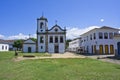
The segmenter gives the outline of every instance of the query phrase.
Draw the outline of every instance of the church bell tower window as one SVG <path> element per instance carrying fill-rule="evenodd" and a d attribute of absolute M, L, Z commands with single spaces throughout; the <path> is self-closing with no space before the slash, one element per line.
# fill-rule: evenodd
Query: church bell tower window
<path fill-rule="evenodd" d="M 43 26 L 43 22 L 41 22 L 40 24 L 40 28 L 41 30 Z"/>
<path fill-rule="evenodd" d="M 44 43 L 43 36 L 41 36 L 40 39 L 40 43 Z"/>

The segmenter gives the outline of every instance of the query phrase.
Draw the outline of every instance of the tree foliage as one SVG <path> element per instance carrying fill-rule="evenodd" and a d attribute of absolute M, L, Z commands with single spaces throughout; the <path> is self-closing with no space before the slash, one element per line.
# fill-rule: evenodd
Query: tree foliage
<path fill-rule="evenodd" d="M 24 40 L 16 40 L 14 43 L 13 47 L 17 48 L 17 50 L 21 50 L 22 49 L 22 45 Z"/>
<path fill-rule="evenodd" d="M 66 48 L 68 48 L 70 40 L 71 41 L 73 40 L 69 39 L 67 40 L 66 41 Z"/>
<path fill-rule="evenodd" d="M 36 38 L 32 38 L 30 39 L 36 42 L 38 40 Z"/>

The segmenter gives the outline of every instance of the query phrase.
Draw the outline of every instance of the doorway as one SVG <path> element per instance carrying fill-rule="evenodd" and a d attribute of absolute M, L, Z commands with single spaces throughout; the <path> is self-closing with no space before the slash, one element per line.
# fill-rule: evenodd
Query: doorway
<path fill-rule="evenodd" d="M 54 46 L 54 51 L 55 53 L 59 53 L 59 46 L 57 45 Z"/>
<path fill-rule="evenodd" d="M 103 45 L 100 45 L 99 48 L 100 48 L 99 51 L 100 54 L 103 54 Z"/>
<path fill-rule="evenodd" d="M 105 54 L 108 54 L 109 52 L 109 50 L 108 45 L 105 45 Z"/>
<path fill-rule="evenodd" d="M 31 47 L 28 47 L 28 52 L 31 53 Z"/>
<path fill-rule="evenodd" d="M 113 45 L 110 45 L 110 54 L 114 54 L 114 46 Z M 118 49 L 120 50 L 119 48 Z M 119 46 L 120 47 L 120 46 Z"/>
<path fill-rule="evenodd" d="M 120 55 L 120 42 L 118 42 L 117 45 L 118 51 L 118 55 Z"/>

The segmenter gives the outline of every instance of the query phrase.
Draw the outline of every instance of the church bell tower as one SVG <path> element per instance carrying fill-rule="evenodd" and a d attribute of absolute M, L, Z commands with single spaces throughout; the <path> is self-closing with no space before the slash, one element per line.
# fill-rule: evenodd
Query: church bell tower
<path fill-rule="evenodd" d="M 47 18 L 46 18 L 43 16 L 41 16 L 41 17 L 37 19 L 37 52 L 47 52 L 47 44 L 48 46 L 47 41 L 47 34 L 48 26 L 48 22 Z"/>

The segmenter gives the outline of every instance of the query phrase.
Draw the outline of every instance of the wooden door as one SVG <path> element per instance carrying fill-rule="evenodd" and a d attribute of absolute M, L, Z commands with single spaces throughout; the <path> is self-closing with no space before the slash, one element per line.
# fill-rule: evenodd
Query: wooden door
<path fill-rule="evenodd" d="M 105 54 L 108 54 L 109 52 L 109 50 L 108 45 L 105 45 Z"/>
<path fill-rule="evenodd" d="M 102 54 L 103 54 L 103 45 L 100 45 L 99 48 L 99 53 Z"/>
<path fill-rule="evenodd" d="M 110 45 L 110 54 L 114 54 L 114 46 L 112 45 Z"/>

